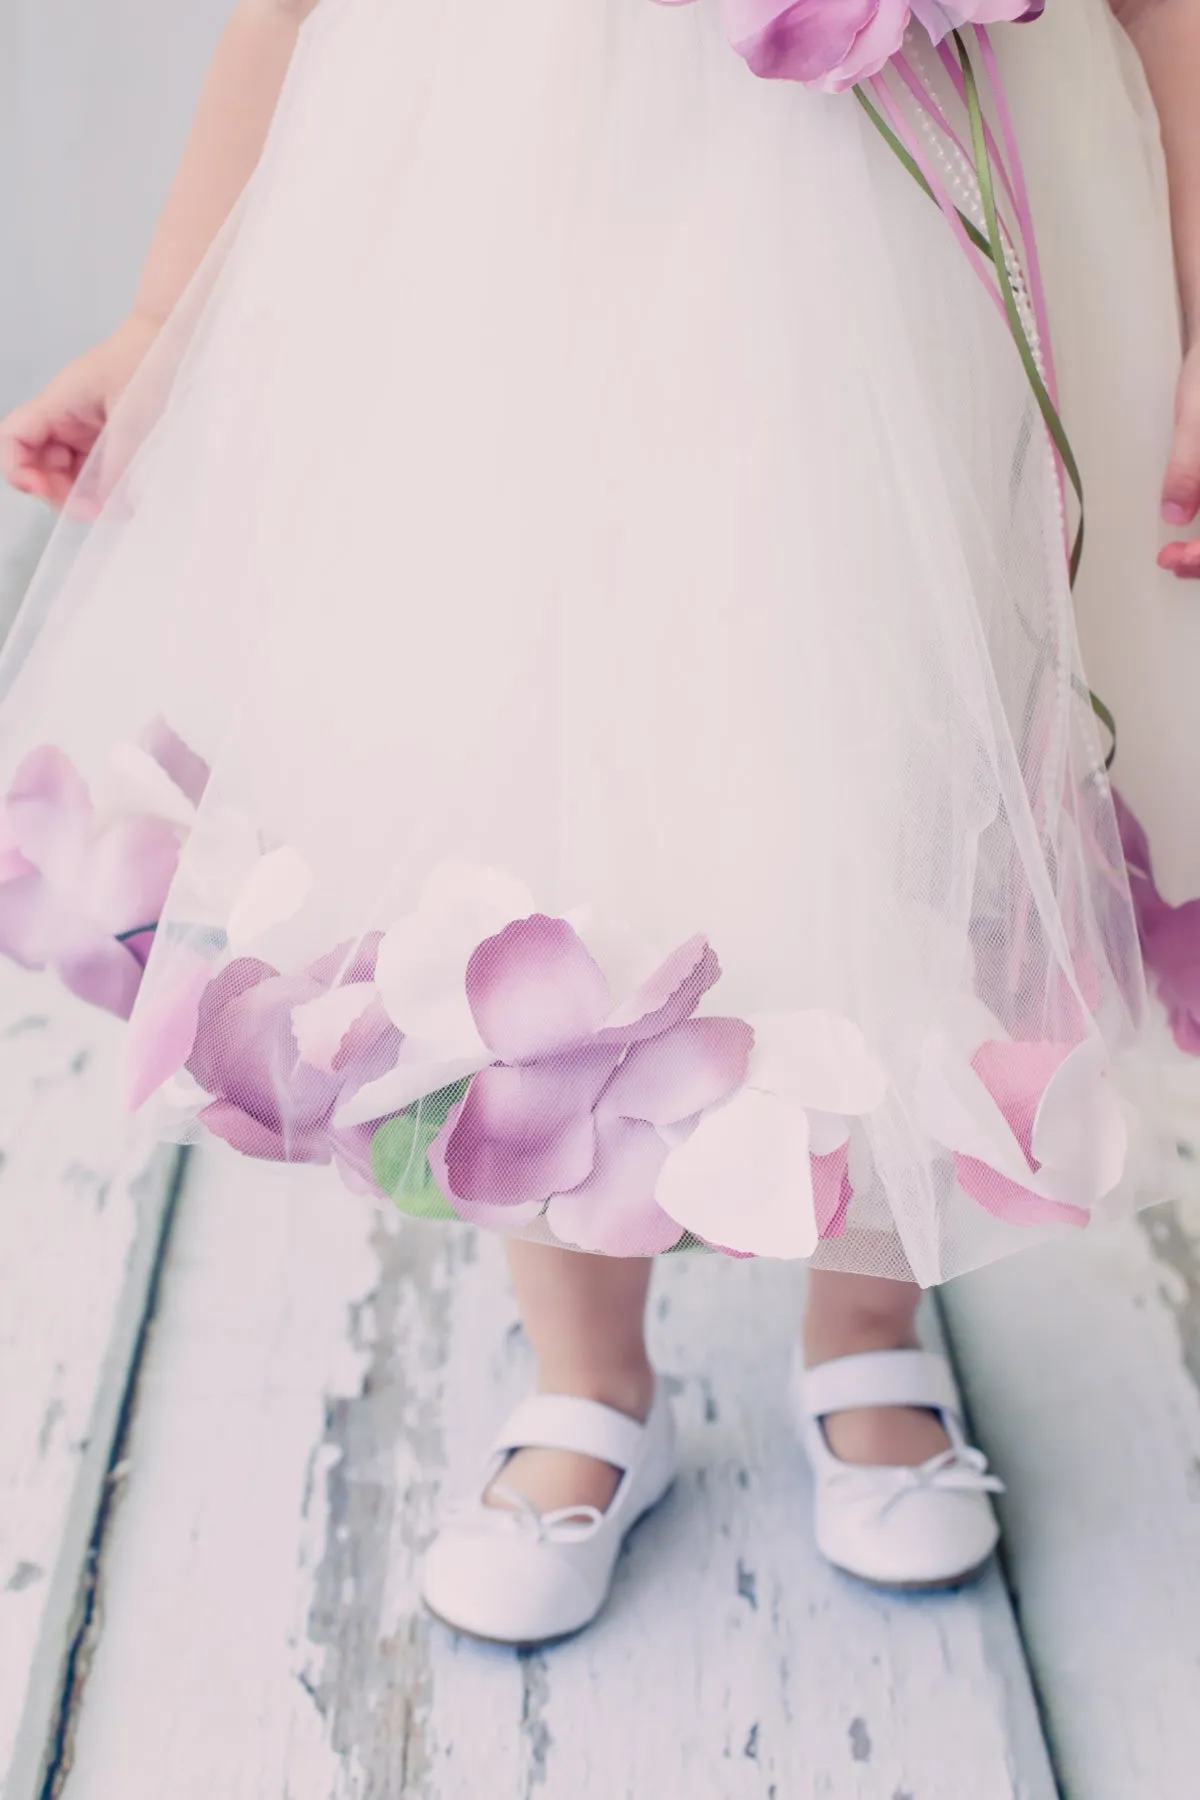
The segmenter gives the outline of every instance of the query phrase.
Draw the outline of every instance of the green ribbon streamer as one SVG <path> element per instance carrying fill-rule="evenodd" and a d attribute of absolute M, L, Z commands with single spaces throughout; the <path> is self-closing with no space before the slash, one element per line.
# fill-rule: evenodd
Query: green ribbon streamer
<path fill-rule="evenodd" d="M 970 240 L 994 266 L 1011 334 L 1036 402 L 1080 507 L 1080 517 L 1069 559 L 1069 583 L 1073 592 L 1081 563 L 1084 541 L 1084 503 L 1082 479 L 1066 430 L 1038 368 L 1035 353 L 1020 312 L 1010 278 L 996 199 L 994 177 L 985 131 L 983 109 L 976 75 L 962 34 L 952 32 L 961 65 L 977 175 L 987 232 L 986 237 L 960 209 L 955 209 Z M 880 135 L 927 196 L 937 205 L 937 197 L 915 160 L 861 86 L 852 90 Z M 1073 690 L 1088 699 L 1094 714 L 1100 719 L 1113 740 L 1103 765 L 1110 769 L 1116 754 L 1117 734 L 1115 718 L 1107 705 L 1072 674 Z"/>

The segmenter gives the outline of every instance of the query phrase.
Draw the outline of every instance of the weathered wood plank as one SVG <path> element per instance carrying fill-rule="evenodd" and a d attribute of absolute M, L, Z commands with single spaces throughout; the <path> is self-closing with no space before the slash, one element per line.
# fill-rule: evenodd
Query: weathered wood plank
<path fill-rule="evenodd" d="M 6 968 L 0 971 L 0 1600 L 0 1792 L 6 1800 L 31 1800 L 40 1793 L 43 1756 L 57 1708 L 66 1652 L 85 1588 L 92 1531 L 163 1222 L 171 1159 L 131 1140 L 114 1086 L 117 1025 L 56 992 L 47 980 Z"/>
<path fill-rule="evenodd" d="M 1189 1800 L 1200 1790 L 1200 1221 L 1200 1070 L 1181 1065 L 1147 1101 L 1163 1152 L 1155 1190 L 1177 1199 L 1122 1224 L 964 1278 L 944 1293 L 952 1334 L 977 1426 L 1010 1488 L 1002 1505 L 1009 1567 L 1065 1790 L 1083 1800 Z"/>
<path fill-rule="evenodd" d="M 675 1383 L 687 1464 L 676 1494 L 634 1536 L 604 1621 L 576 1642 L 527 1658 L 469 1644 L 423 1618 L 416 1603 L 417 1564 L 444 1482 L 469 1479 L 491 1427 L 529 1380 L 529 1363 L 494 1242 L 398 1222 L 297 1178 L 214 1155 L 197 1159 L 184 1198 L 132 1426 L 131 1465 L 102 1555 L 103 1623 L 75 1709 L 65 1800 L 208 1800 L 214 1790 L 238 1800 L 479 1800 L 612 1800 L 661 1792 L 722 1800 L 830 1794 L 841 1800 L 1049 1800 L 1054 1791 L 1006 1598 L 996 1576 L 970 1595 L 913 1601 L 878 1597 L 826 1571 L 809 1546 L 806 1479 L 787 1422 L 782 1386 L 798 1294 L 794 1270 L 680 1257 L 660 1270 L 654 1320 L 656 1357 Z"/>

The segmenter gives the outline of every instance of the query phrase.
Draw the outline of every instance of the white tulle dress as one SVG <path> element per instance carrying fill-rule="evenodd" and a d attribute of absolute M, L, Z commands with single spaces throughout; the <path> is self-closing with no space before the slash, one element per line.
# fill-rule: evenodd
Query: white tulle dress
<path fill-rule="evenodd" d="M 850 98 L 757 79 L 730 50 L 711 0 L 670 10 L 641 0 L 322 1 L 306 27 L 261 167 L 86 470 L 5 654 L 0 935 L 8 952 L 129 1015 L 129 1104 L 174 1140 L 216 1135 L 247 1154 L 335 1169 L 330 1203 L 378 1203 L 620 1255 L 706 1246 L 934 1282 L 1037 1240 L 1115 1216 L 1151 1198 L 1139 1092 L 1170 1034 L 1154 1027 L 1132 894 L 1089 683 L 1119 721 L 1113 780 L 1153 849 L 1156 917 L 1176 924 L 1200 888 L 1200 747 L 1189 690 L 1200 655 L 1195 598 L 1153 566 L 1179 344 L 1157 128 L 1137 63 L 1100 0 L 1052 0 L 1044 21 L 997 34 L 1040 231 L 1066 415 L 1089 489 L 1089 548 L 1073 601 L 1050 446 L 1013 346 L 942 218 Z M 1189 1049 L 1190 1013 L 1174 996 L 1175 1041 Z"/>

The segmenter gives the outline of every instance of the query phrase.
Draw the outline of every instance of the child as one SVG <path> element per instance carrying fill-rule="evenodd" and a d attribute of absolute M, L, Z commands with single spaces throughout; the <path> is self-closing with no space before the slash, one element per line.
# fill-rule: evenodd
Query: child
<path fill-rule="evenodd" d="M 952 1586 L 982 1568 L 997 1538 L 985 1459 L 966 1443 L 949 1371 L 913 1334 L 921 1286 L 1137 1204 L 1138 1125 L 1121 1072 L 1147 1046 L 1140 938 L 1179 951 L 1193 920 L 1155 888 L 1129 799 L 1148 826 L 1162 887 L 1178 902 L 1200 891 L 1199 833 L 1187 829 L 1191 621 L 1166 576 L 1200 576 L 1200 539 L 1159 547 L 1156 514 L 1185 529 L 1200 511 L 1200 343 L 1182 365 L 1158 133 L 1139 67 L 1100 0 L 1058 0 L 999 45 L 1044 253 L 1055 341 L 1039 341 L 1033 270 L 1023 303 L 1043 370 L 1055 350 L 1092 510 L 1078 612 L 1089 664 L 1079 665 L 1053 453 L 1029 379 L 952 230 L 851 97 L 756 78 L 725 31 L 767 11 L 785 64 L 821 8 L 710 0 L 670 10 L 642 1 L 239 0 L 221 45 L 129 319 L 0 427 L 7 478 L 68 513 L 5 656 L 9 790 L 0 836 L 0 947 L 128 1016 L 130 1100 L 177 1140 L 209 1131 L 249 1155 L 336 1166 L 352 1189 L 504 1232 L 542 1389 L 505 1425 L 476 1497 L 451 1514 L 426 1563 L 426 1601 L 452 1625 L 502 1642 L 541 1642 L 588 1624 L 603 1603 L 622 1536 L 673 1479 L 672 1419 L 642 1337 L 652 1255 L 704 1247 L 811 1261 L 799 1396 L 824 1554 L 860 1578 L 900 1587 Z M 1194 0 L 1129 0 L 1124 17 L 1157 99 L 1170 173 L 1176 275 L 1189 330 L 1200 313 L 1200 9 Z M 908 119 L 972 220 L 985 221 L 980 184 L 924 106 Z M 1121 800 L 1110 791 L 1086 681 L 1117 714 Z M 915 32 L 908 65 L 950 104 L 944 62 Z M 1181 985 L 1165 995 L 1180 1044 L 1199 1043 Z"/>

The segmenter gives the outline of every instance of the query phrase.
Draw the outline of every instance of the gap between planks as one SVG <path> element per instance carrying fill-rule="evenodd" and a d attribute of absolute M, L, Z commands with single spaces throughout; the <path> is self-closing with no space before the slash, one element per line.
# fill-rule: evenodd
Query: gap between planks
<path fill-rule="evenodd" d="M 88 1594 L 91 1544 L 167 1219 L 175 1157 L 128 1137 L 115 1090 L 117 1024 L 52 991 L 45 978 L 6 969 L 0 975 L 0 1479 L 0 1793 L 4 1800 L 38 1800 L 56 1724 L 71 1644 Z"/>

